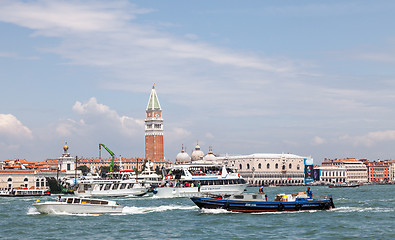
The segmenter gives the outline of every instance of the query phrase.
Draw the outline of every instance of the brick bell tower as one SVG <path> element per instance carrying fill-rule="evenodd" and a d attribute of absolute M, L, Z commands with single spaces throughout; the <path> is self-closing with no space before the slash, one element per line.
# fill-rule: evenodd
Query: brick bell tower
<path fill-rule="evenodd" d="M 153 85 L 150 96 L 146 110 L 145 129 L 145 158 L 149 160 L 164 160 L 163 130 L 163 124 L 162 111 L 155 89 L 155 83 Z"/>

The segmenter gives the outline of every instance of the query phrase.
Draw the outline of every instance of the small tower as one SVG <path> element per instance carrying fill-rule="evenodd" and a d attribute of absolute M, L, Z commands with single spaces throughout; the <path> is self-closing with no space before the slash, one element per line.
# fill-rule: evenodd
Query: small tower
<path fill-rule="evenodd" d="M 155 89 L 155 83 L 153 85 L 150 96 L 146 110 L 145 129 L 145 157 L 149 160 L 164 160 L 163 129 L 163 125 L 162 110 Z"/>
<path fill-rule="evenodd" d="M 59 170 L 66 170 L 66 173 L 71 171 L 74 172 L 75 168 L 75 158 L 71 157 L 69 152 L 68 151 L 69 148 L 66 141 L 65 144 L 63 147 L 64 152 L 63 152 L 62 156 L 58 159 L 58 166 Z"/>

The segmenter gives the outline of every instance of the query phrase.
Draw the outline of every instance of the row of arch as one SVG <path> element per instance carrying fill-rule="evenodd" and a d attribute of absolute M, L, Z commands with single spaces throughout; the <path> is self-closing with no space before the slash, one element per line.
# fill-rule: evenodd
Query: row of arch
<path fill-rule="evenodd" d="M 250 169 L 250 164 L 248 163 L 247 162 L 246 167 L 247 170 Z M 279 168 L 279 164 L 277 162 L 275 165 L 275 169 L 278 169 Z M 258 165 L 258 169 L 262 169 L 262 165 L 260 162 Z M 282 170 L 286 170 L 286 166 L 284 163 L 282 166 Z M 270 169 L 270 163 L 267 163 L 266 168 L 269 169 Z M 290 170 L 291 168 L 292 170 L 292 165 L 290 162 L 288 166 Z M 239 164 L 239 170 L 240 170 L 244 169 L 242 168 L 242 164 Z M 300 170 L 300 166 L 298 163 L 297 168 L 297 170 Z"/>
<path fill-rule="evenodd" d="M 283 179 L 285 180 L 256 180 L 254 183 L 251 179 L 249 182 L 254 185 L 283 185 L 291 184 L 289 185 L 298 184 L 304 184 L 304 180 L 287 180 Z"/>
<path fill-rule="evenodd" d="M 43 178 L 37 178 L 35 181 L 35 186 L 37 187 L 41 187 L 48 186 L 48 182 L 47 182 L 45 177 L 41 177 Z M 10 177 L 7 179 L 8 187 L 11 188 L 12 188 L 12 185 L 13 181 L 12 177 Z M 29 180 L 26 176 L 23 180 L 23 185 L 24 187 L 28 187 L 28 184 Z"/>

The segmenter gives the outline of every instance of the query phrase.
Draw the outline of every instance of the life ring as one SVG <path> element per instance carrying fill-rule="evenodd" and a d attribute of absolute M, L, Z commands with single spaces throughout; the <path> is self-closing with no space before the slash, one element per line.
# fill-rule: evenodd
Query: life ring
<path fill-rule="evenodd" d="M 281 203 L 278 204 L 278 209 L 279 211 L 283 211 L 285 208 L 283 204 Z"/>
<path fill-rule="evenodd" d="M 170 179 L 173 179 L 173 175 L 170 175 Z"/>
<path fill-rule="evenodd" d="M 240 174 L 238 174 L 239 179 L 240 178 Z"/>
<path fill-rule="evenodd" d="M 169 179 L 168 178 L 168 176 L 165 176 L 165 180 Z"/>

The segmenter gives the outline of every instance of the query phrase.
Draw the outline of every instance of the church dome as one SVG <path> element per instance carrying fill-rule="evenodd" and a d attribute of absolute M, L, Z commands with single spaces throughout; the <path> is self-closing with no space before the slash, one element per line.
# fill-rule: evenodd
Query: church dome
<path fill-rule="evenodd" d="M 203 157 L 203 160 L 206 161 L 216 161 L 216 157 L 213 153 L 212 148 L 210 147 L 207 155 Z"/>
<path fill-rule="evenodd" d="M 191 155 L 191 160 L 193 161 L 197 161 L 203 159 L 204 155 L 203 151 L 200 150 L 200 146 L 197 144 L 195 147 L 195 148 Z"/>
<path fill-rule="evenodd" d="M 188 154 L 188 153 L 185 152 L 184 147 L 183 145 L 182 148 L 181 152 L 177 154 L 176 159 L 176 163 L 178 164 L 187 163 L 191 162 L 191 158 Z"/>

